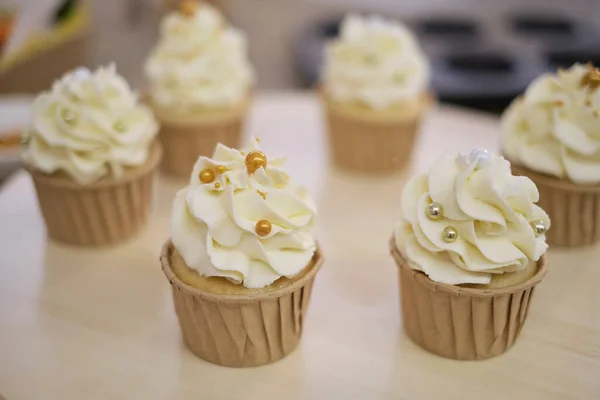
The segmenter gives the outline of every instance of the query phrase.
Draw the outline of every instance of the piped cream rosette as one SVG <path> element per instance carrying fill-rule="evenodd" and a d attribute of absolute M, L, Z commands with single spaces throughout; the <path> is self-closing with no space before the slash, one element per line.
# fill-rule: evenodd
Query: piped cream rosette
<path fill-rule="evenodd" d="M 219 276 L 249 288 L 262 288 L 284 276 L 290 278 L 301 272 L 310 262 L 316 249 L 316 243 L 311 231 L 316 212 L 314 204 L 304 188 L 294 185 L 283 168 L 284 158 L 267 159 L 255 142 L 248 150 L 240 151 L 218 144 L 212 158 L 200 157 L 193 170 L 189 186 L 178 193 L 174 204 L 171 227 L 172 242 L 189 266 L 203 276 Z"/>
<path fill-rule="evenodd" d="M 406 185 L 401 198 L 402 219 L 395 231 L 396 246 L 413 269 L 422 271 L 434 281 L 453 285 L 464 284 L 490 284 L 492 275 L 519 271 L 527 267 L 530 261 L 536 261 L 546 252 L 545 232 L 550 226 L 550 221 L 546 213 L 535 204 L 538 200 L 538 190 L 533 182 L 525 177 L 511 175 L 510 163 L 502 157 L 492 155 L 484 150 L 475 150 L 468 155 L 444 156 L 432 167 L 429 173 L 415 178 Z"/>

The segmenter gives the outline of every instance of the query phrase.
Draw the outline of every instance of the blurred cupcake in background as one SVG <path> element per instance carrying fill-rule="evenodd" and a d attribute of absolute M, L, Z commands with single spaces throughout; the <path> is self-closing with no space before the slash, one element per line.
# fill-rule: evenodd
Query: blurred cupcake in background
<path fill-rule="evenodd" d="M 572 247 L 593 244 L 600 240 L 600 70 L 591 65 L 576 64 L 566 70 L 560 70 L 555 74 L 544 74 L 530 84 L 524 95 L 514 101 L 503 115 L 501 145 L 503 153 L 512 163 L 514 173 L 527 176 L 535 182 L 540 192 L 540 204 L 548 213 L 553 222 L 553 229 L 548 234 L 548 243 L 552 245 Z"/>
<path fill-rule="evenodd" d="M 429 77 L 429 66 L 412 33 L 403 25 L 376 17 L 364 18 L 352 15 L 345 18 L 342 24 L 340 36 L 326 46 L 325 62 L 321 78 L 321 90 L 326 110 L 331 151 L 334 164 L 343 169 L 371 173 L 390 173 L 403 168 L 409 161 L 421 120 L 432 102 L 428 91 Z"/>
<path fill-rule="evenodd" d="M 409 337 L 426 350 L 448 358 L 463 360 L 478 360 L 497 356 L 508 350 L 515 342 L 525 321 L 536 285 L 540 283 L 547 270 L 545 254 L 548 247 L 545 234 L 550 227 L 550 221 L 544 210 L 537 205 L 538 192 L 534 183 L 526 177 L 512 175 L 509 161 L 477 148 L 469 154 L 446 155 L 434 164 L 428 173 L 415 177 L 404 187 L 400 203 L 402 217 L 396 225 L 390 246 L 392 254 L 399 268 L 401 301 L 403 325 Z"/>
<path fill-rule="evenodd" d="M 227 26 L 220 11 L 205 3 L 187 0 L 180 3 L 179 9 L 168 14 L 162 22 L 159 42 L 146 61 L 145 72 L 150 84 L 149 101 L 162 125 L 159 136 L 165 152 L 162 166 L 165 171 L 180 176 L 187 176 L 199 155 L 210 155 L 218 142 L 230 146 L 239 146 L 242 137 L 244 122 L 251 100 L 254 73 L 248 59 L 246 39 L 242 32 Z"/>
<path fill-rule="evenodd" d="M 116 68 L 112 65 L 92 72 L 85 68 L 80 68 L 66 74 L 52 86 L 51 90 L 39 95 L 32 106 L 30 128 L 23 133 L 24 150 L 22 155 L 25 166 L 33 178 L 41 210 L 50 236 L 57 240 L 76 245 L 101 245 L 119 242 L 132 236 L 146 223 L 151 207 L 155 173 L 161 157 L 160 145 L 155 141 L 159 126 L 150 109 L 138 102 L 138 98 L 124 79 L 116 73 Z"/>

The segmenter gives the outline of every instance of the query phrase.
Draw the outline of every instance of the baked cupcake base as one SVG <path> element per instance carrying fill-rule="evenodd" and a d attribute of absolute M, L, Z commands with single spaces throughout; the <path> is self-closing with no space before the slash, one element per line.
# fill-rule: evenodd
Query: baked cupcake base
<path fill-rule="evenodd" d="M 63 173 L 45 174 L 26 164 L 25 167 L 31 175 L 36 189 L 39 205 L 46 224 L 48 235 L 55 240 L 74 245 L 87 246 L 98 246 L 118 243 L 136 234 L 147 222 L 151 209 L 155 184 L 156 171 L 162 155 L 160 143 L 154 143 L 151 149 L 149 158 L 144 165 L 129 169 L 119 178 L 106 177 L 88 185 L 80 185 Z"/>
<path fill-rule="evenodd" d="M 161 165 L 161 169 L 170 174 L 187 178 L 199 156 L 211 156 L 217 144 L 221 143 L 229 147 L 236 148 L 240 146 L 243 134 L 244 124 L 250 101 L 246 100 L 235 108 L 209 111 L 198 115 L 190 116 L 179 116 L 173 115 L 153 105 L 155 113 L 161 124 L 159 139 L 164 149 L 164 156 Z"/>
<path fill-rule="evenodd" d="M 335 166 L 341 169 L 355 172 L 371 174 L 392 173 L 403 169 L 409 162 L 413 150 L 423 114 L 429 107 L 432 101 L 429 95 L 425 94 L 412 103 L 383 110 L 371 110 L 356 104 L 346 104 L 334 101 L 326 94 L 322 94 L 326 115 L 329 139 L 330 152 Z"/>
<path fill-rule="evenodd" d="M 202 277 L 192 270 L 185 273 L 185 280 L 203 288 L 190 286 L 182 281 L 174 270 L 189 269 L 170 241 L 164 245 L 161 255 L 162 268 L 172 287 L 174 303 L 184 341 L 193 353 L 204 360 L 217 364 L 230 367 L 251 367 L 272 363 L 283 358 L 295 349 L 300 340 L 315 276 L 324 261 L 318 248 L 311 263 L 294 279 L 281 278 L 272 285 L 263 289 L 249 289 L 233 284 L 222 278 L 214 277 L 210 278 Z"/>
<path fill-rule="evenodd" d="M 594 244 L 600 241 L 600 185 L 588 186 L 575 184 L 569 181 L 534 172 L 527 168 L 512 164 L 512 171 L 514 175 L 521 175 L 530 178 L 537 186 L 540 198 L 537 204 L 548 213 L 551 223 L 551 227 L 546 233 L 547 243 L 552 246 L 575 247 Z"/>
<path fill-rule="evenodd" d="M 399 269 L 402 318 L 405 331 L 411 339 L 425 350 L 444 357 L 459 360 L 482 360 L 500 355 L 511 348 L 519 334 L 526 319 L 536 285 L 540 282 L 547 272 L 546 255 L 538 260 L 536 273 L 524 282 L 509 287 L 493 289 L 465 287 L 451 285 L 435 282 L 422 272 L 411 269 L 397 249 L 394 238 L 390 244 L 391 253 Z"/>

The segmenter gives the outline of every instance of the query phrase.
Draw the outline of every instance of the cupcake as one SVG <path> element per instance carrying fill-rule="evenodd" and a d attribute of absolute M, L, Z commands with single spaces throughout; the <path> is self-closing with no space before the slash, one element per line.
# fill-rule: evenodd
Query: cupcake
<path fill-rule="evenodd" d="M 321 85 L 321 92 L 326 112 L 331 152 L 334 164 L 342 169 L 368 173 L 390 173 L 403 168 L 409 161 L 421 120 L 432 101 L 428 92 L 429 70 L 427 62 L 411 32 L 402 25 L 375 17 L 365 18 L 348 15 L 342 23 L 340 36 L 327 45 L 325 53 L 325 62 Z"/>
<path fill-rule="evenodd" d="M 175 198 L 171 222 L 171 239 L 164 245 L 161 257 L 162 268 L 172 286 L 175 307 L 185 343 L 199 357 L 213 363 L 233 367 L 250 367 L 274 362 L 286 356 L 297 346 L 301 336 L 315 276 L 324 260 L 311 231 L 315 217 L 315 206 L 305 189 L 294 184 L 282 168 L 284 158 L 267 158 L 254 143 L 248 150 L 240 151 L 218 144 L 212 158 L 200 156 L 193 169 L 189 186 L 180 191 Z"/>
<path fill-rule="evenodd" d="M 555 227 L 548 233 L 548 244 L 555 246 L 573 247 L 597 243 L 600 239 L 600 92 L 600 70 L 590 65 L 576 64 L 566 70 L 559 69 L 556 74 L 544 74 L 532 82 L 523 96 L 515 100 L 502 116 L 501 152 L 512 162 L 514 173 L 527 176 L 534 181 L 540 191 L 540 204 L 549 214 Z"/>
<path fill-rule="evenodd" d="M 403 324 L 409 337 L 424 349 L 444 357 L 461 360 L 480 360 L 500 355 L 513 345 L 525 321 L 534 290 L 546 273 L 545 253 L 547 249 L 545 234 L 551 223 L 547 215 L 537 204 L 538 192 L 535 185 L 529 178 L 511 175 L 510 163 L 502 157 L 490 155 L 486 150 L 475 150 L 467 155 L 445 156 L 435 163 L 429 172 L 410 181 L 403 190 L 401 201 L 402 218 L 397 224 L 390 245 L 392 254 L 399 268 L 399 275 Z"/>
<path fill-rule="evenodd" d="M 181 3 L 179 9 L 168 14 L 162 22 L 160 40 L 146 62 L 145 72 L 150 84 L 149 101 L 161 125 L 159 137 L 164 149 L 163 169 L 172 174 L 187 177 L 199 155 L 210 155 L 218 142 L 230 146 L 238 146 L 241 140 L 244 122 L 249 106 L 254 75 L 248 60 L 246 39 L 240 31 L 227 26 L 220 12 L 208 4 L 188 0 Z"/>
<path fill-rule="evenodd" d="M 161 157 L 160 145 L 154 140 L 159 127 L 150 109 L 139 103 L 138 98 L 124 79 L 116 73 L 113 65 L 92 72 L 84 67 L 65 74 L 50 90 L 39 95 L 33 103 L 30 126 L 23 134 L 24 149 L 22 155 L 25 167 L 33 178 L 41 211 L 50 237 L 63 242 L 78 245 L 102 245 L 120 242 L 135 234 L 147 221 L 151 205 L 155 172 Z"/>

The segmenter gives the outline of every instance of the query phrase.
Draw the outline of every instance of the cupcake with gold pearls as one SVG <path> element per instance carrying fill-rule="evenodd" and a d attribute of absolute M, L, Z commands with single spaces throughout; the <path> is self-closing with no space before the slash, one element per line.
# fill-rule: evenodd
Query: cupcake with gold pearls
<path fill-rule="evenodd" d="M 218 142 L 232 147 L 240 144 L 245 118 L 250 104 L 254 73 L 248 59 L 246 38 L 242 32 L 227 25 L 221 12 L 207 3 L 185 0 L 180 3 L 180 7 L 166 15 L 161 25 L 159 42 L 146 60 L 145 73 L 149 82 L 148 100 L 161 123 L 160 139 L 165 152 L 162 168 L 169 173 L 186 177 L 199 155 L 210 155 Z"/>
<path fill-rule="evenodd" d="M 150 109 L 139 103 L 137 95 L 112 65 L 92 71 L 82 67 L 66 74 L 54 84 L 50 90 L 39 95 L 33 103 L 29 129 L 24 132 L 23 162 L 34 181 L 42 214 L 50 237 L 63 242 L 80 245 L 102 245 L 120 242 L 134 235 L 146 224 L 151 208 L 155 174 L 161 155 L 160 145 L 155 141 L 158 124 Z"/>
<path fill-rule="evenodd" d="M 316 211 L 315 205 L 304 188 L 296 185 L 283 168 L 284 159 L 265 155 L 254 141 L 252 146 L 241 151 L 219 144 L 212 157 L 200 157 L 193 168 L 189 185 L 176 195 L 171 220 L 171 240 L 165 244 L 161 257 L 163 270 L 172 285 L 175 307 L 184 339 L 191 351 L 205 360 L 225 366 L 246 367 L 271 363 L 284 357 L 296 347 L 300 339 L 314 279 L 322 263 L 322 257 L 312 232 Z"/>
<path fill-rule="evenodd" d="M 409 337 L 426 350 L 444 357 L 463 360 L 477 360 L 498 356 L 512 347 L 526 319 L 536 286 L 542 281 L 547 269 L 545 255 L 547 248 L 545 233 L 550 227 L 550 221 L 545 211 L 537 205 L 539 195 L 536 186 L 529 178 L 512 175 L 509 162 L 484 150 L 475 150 L 471 153 L 443 157 L 432 166 L 429 172 L 412 179 L 403 190 L 400 205 L 402 217 L 397 223 L 390 243 L 391 251 L 399 269 L 403 325 Z"/>
<path fill-rule="evenodd" d="M 549 233 L 548 241 L 551 245 L 573 247 L 595 244 L 600 240 L 600 70 L 592 65 L 575 64 L 570 69 L 560 70 L 555 74 L 544 74 L 532 82 L 524 94 L 513 102 L 503 115 L 501 145 L 503 153 L 512 163 L 515 173 L 528 176 L 535 182 L 540 192 L 540 203 L 548 212 L 554 223 L 554 229 Z"/>
<path fill-rule="evenodd" d="M 325 107 L 332 159 L 335 165 L 346 170 L 369 173 L 389 173 L 402 169 L 410 159 L 421 120 L 432 102 L 428 91 L 429 77 L 428 63 L 412 33 L 404 25 L 376 17 L 361 17 L 352 15 L 345 18 L 342 24 L 340 36 L 327 45 L 321 80 L 321 92 Z"/>

